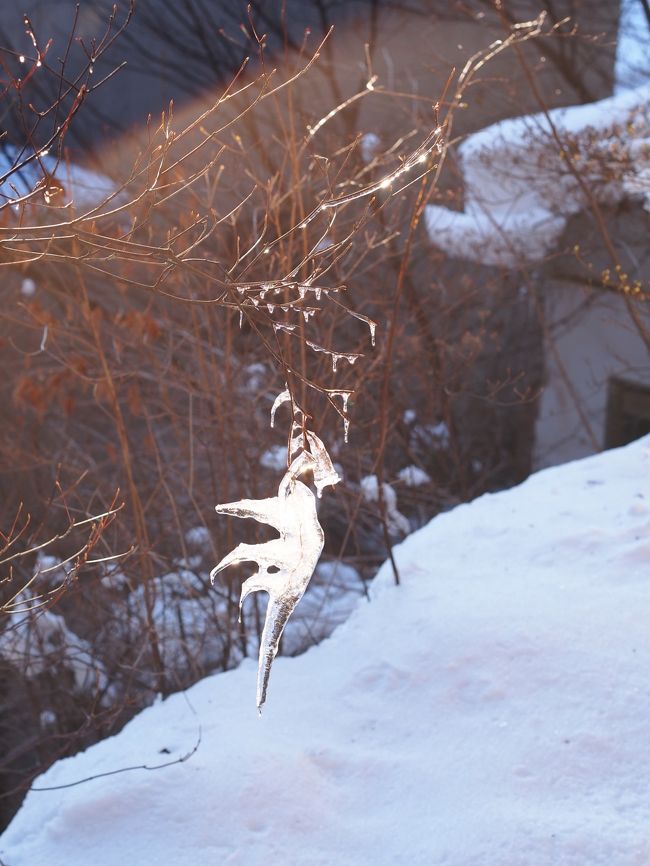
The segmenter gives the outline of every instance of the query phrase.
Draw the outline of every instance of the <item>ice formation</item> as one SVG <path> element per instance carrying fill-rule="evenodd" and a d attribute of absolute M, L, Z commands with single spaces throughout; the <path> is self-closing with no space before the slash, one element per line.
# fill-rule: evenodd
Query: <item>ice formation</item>
<path fill-rule="evenodd" d="M 291 462 L 280 483 L 277 496 L 260 500 L 247 499 L 216 506 L 217 513 L 253 519 L 271 526 L 278 531 L 280 537 L 258 544 L 241 543 L 221 560 L 210 574 L 212 582 L 220 571 L 232 564 L 255 562 L 259 568 L 243 583 L 240 600 L 240 612 L 244 601 L 252 592 L 263 591 L 268 593 L 269 598 L 260 645 L 257 684 L 257 707 L 260 712 L 265 703 L 271 667 L 286 623 L 306 590 L 323 548 L 324 535 L 318 519 L 315 496 L 299 476 L 308 471 L 313 472 L 313 480 L 319 496 L 325 486 L 337 484 L 340 479 L 322 442 L 315 434 L 305 429 L 296 419 L 304 419 L 304 414 L 294 402 L 294 415 L 289 457 Z M 291 402 L 290 392 L 284 391 L 275 401 L 272 410 L 272 424 L 277 409 L 283 402 Z"/>

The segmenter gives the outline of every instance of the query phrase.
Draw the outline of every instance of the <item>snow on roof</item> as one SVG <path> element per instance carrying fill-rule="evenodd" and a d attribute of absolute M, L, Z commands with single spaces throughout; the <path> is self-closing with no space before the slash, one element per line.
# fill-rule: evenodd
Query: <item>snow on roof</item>
<path fill-rule="evenodd" d="M 587 202 L 572 172 L 568 169 L 553 135 L 553 126 L 565 141 L 570 141 L 575 166 L 599 200 L 617 201 L 627 194 L 643 195 L 650 208 L 650 84 L 594 103 L 551 110 L 547 116 L 543 113 L 508 119 L 492 125 L 468 137 L 459 147 L 458 154 L 465 185 L 464 212 L 459 212 L 434 204 L 425 209 L 426 226 L 431 241 L 451 256 L 492 265 L 515 266 L 519 263 L 539 261 L 553 248 L 565 227 L 567 218 L 585 207 Z M 604 164 L 615 171 L 602 171 Z"/>
<path fill-rule="evenodd" d="M 384 566 L 374 584 L 371 604 L 363 600 L 332 637 L 302 656 L 275 661 L 272 695 L 261 720 L 249 700 L 256 664 L 251 659 L 233 671 L 213 676 L 141 712 L 121 733 L 51 767 L 33 786 L 42 789 L 137 765 L 156 766 L 198 750 L 186 761 L 155 770 L 135 769 L 54 791 L 33 790 L 0 841 L 0 859 L 12 866 L 152 866 L 158 864 L 276 866 L 467 866 L 473 864 L 532 866 L 623 866 L 648 862 L 648 832 L 650 616 L 650 436 L 623 448 L 536 474 L 518 488 L 485 497 L 441 515 L 394 549 L 403 585 L 394 587 L 390 567 Z"/>

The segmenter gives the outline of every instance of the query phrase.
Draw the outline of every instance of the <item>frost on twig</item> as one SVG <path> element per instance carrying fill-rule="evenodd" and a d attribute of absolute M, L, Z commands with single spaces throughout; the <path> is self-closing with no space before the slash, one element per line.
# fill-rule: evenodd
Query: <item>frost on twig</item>
<path fill-rule="evenodd" d="M 310 470 L 319 496 L 325 486 L 337 484 L 340 479 L 322 442 L 315 434 L 298 425 L 294 419 L 289 449 L 290 465 L 280 483 L 277 496 L 259 500 L 248 499 L 216 506 L 217 513 L 253 519 L 271 526 L 278 531 L 279 537 L 260 544 L 241 543 L 221 560 L 211 573 L 211 580 L 227 566 L 244 562 L 255 562 L 259 568 L 243 583 L 239 609 L 249 594 L 258 591 L 268 592 L 269 598 L 260 646 L 257 685 L 257 707 L 260 712 L 265 701 L 272 663 L 278 651 L 280 639 L 287 621 L 306 590 L 323 548 L 324 534 L 318 520 L 315 495 L 299 477 Z M 273 415 L 280 404 L 291 400 L 289 392 L 283 392 L 274 404 Z M 305 417 L 294 403 L 294 416 Z"/>

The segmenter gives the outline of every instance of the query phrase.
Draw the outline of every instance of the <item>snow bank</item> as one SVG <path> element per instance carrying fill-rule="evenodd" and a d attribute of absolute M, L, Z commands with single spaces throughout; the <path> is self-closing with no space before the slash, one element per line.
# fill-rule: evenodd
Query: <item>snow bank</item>
<path fill-rule="evenodd" d="M 459 148 L 458 154 L 465 185 L 464 211 L 460 212 L 436 205 L 428 205 L 425 211 L 426 226 L 431 241 L 451 256 L 491 265 L 513 266 L 542 259 L 557 242 L 565 227 L 567 218 L 583 209 L 587 204 L 583 191 L 562 155 L 552 132 L 557 131 L 571 155 L 574 169 L 578 170 L 592 193 L 601 201 L 617 201 L 626 195 L 641 195 L 650 208 L 650 84 L 595 103 L 551 110 L 548 117 L 543 114 L 529 115 L 496 123 L 467 138 Z"/>
<path fill-rule="evenodd" d="M 142 712 L 120 734 L 57 764 L 34 783 L 40 789 L 135 765 L 155 766 L 188 753 L 202 734 L 198 750 L 188 761 L 157 770 L 134 770 L 51 792 L 33 791 L 0 841 L 0 857 L 7 866 L 149 866 L 172 863 L 176 866 L 433 866 L 637 866 L 650 862 L 650 711 L 648 622 L 650 618 L 650 437 L 627 447 L 537 474 L 515 490 L 485 497 L 441 515 L 395 548 L 403 586 L 393 587 L 390 569 L 384 566 L 373 586 L 372 603 L 362 601 L 333 637 L 297 659 L 277 658 L 269 703 L 261 720 L 254 707 L 255 662 L 209 679 Z"/>

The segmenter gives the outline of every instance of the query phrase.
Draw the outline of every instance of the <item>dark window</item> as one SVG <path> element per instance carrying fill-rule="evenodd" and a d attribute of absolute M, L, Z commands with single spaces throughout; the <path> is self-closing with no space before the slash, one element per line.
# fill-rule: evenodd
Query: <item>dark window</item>
<path fill-rule="evenodd" d="M 650 433 L 650 386 L 643 385 L 615 378 L 609 381 L 607 407 L 605 442 L 605 448 L 617 447 L 628 443 Z"/>

